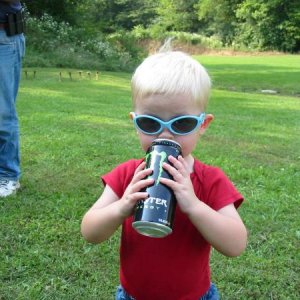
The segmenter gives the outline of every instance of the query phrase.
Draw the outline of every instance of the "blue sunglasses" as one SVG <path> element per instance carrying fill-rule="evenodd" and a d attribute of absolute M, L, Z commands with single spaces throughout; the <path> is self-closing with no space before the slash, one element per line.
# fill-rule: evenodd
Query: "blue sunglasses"
<path fill-rule="evenodd" d="M 153 116 L 149 115 L 138 115 L 134 114 L 133 120 L 136 128 L 142 132 L 148 135 L 156 135 L 162 132 L 165 127 L 174 134 L 179 135 L 186 135 L 192 132 L 197 129 L 201 125 L 202 125 L 205 119 L 205 113 L 201 113 L 200 116 L 186 115 L 176 117 L 166 122 L 163 121 Z"/>

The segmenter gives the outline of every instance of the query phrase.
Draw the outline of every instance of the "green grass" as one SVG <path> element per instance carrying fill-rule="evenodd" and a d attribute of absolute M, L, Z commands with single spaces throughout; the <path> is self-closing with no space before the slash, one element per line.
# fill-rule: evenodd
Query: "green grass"
<path fill-rule="evenodd" d="M 83 214 L 101 194 L 102 188 L 99 177 L 119 163 L 133 157 L 143 157 L 134 129 L 127 115 L 131 108 L 129 83 L 131 74 L 103 72 L 98 80 L 88 78 L 85 72 L 83 79 L 73 70 L 73 81 L 68 78 L 68 70 L 48 69 L 36 69 L 37 75 L 33 78 L 33 68 L 28 79 L 23 76 L 18 101 L 18 108 L 21 130 L 22 169 L 21 190 L 14 198 L 0 199 L 0 299 L 112 299 L 118 282 L 118 260 L 119 232 L 102 245 L 89 245 L 80 236 L 80 223 Z M 249 241 L 247 250 L 242 256 L 233 259 L 224 257 L 214 251 L 212 258 L 212 278 L 216 283 L 224 299 L 299 299 L 299 249 L 300 243 L 299 214 L 299 124 L 300 98 L 295 96 L 299 93 L 300 56 L 230 57 L 201 56 L 200 59 L 213 77 L 214 87 L 208 111 L 215 115 L 215 120 L 195 150 L 195 156 L 209 164 L 220 166 L 233 181 L 247 199 L 239 211 L 249 231 Z M 280 94 L 274 96 L 261 94 L 259 90 L 276 87 Z M 63 75 L 61 82 L 58 75 L 61 70 Z"/>
<path fill-rule="evenodd" d="M 206 67 L 207 65 L 212 76 L 214 86 L 220 89 L 226 89 L 234 91 L 251 92 L 258 92 L 269 89 L 274 90 L 281 94 L 300 96 L 300 87 L 299 83 L 300 73 L 300 68 L 299 55 L 276 55 L 264 56 L 259 55 L 255 56 L 218 56 L 199 56 L 197 57 Z"/>

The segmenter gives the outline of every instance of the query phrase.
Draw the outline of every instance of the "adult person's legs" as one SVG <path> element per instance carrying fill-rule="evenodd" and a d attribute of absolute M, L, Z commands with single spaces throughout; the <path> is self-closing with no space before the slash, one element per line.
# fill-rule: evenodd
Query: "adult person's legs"
<path fill-rule="evenodd" d="M 19 127 L 16 109 L 16 99 L 18 91 L 21 69 L 21 61 L 25 51 L 25 41 L 23 33 L 9 37 L 3 29 L 0 29 L 0 197 L 5 197 L 15 193 L 20 186 L 19 182 L 20 172 L 20 161 L 19 138 Z"/>

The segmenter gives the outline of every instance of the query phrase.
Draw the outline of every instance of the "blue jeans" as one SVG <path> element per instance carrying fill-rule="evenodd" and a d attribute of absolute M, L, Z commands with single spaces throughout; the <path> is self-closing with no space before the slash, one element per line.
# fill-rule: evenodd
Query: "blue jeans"
<path fill-rule="evenodd" d="M 212 283 L 209 290 L 204 295 L 199 298 L 199 300 L 219 300 L 219 294 L 217 289 L 215 285 Z M 127 293 L 122 287 L 123 286 L 119 286 L 117 289 L 115 300 L 134 300 L 134 298 L 128 294 Z M 173 299 L 176 300 L 178 299 Z"/>
<path fill-rule="evenodd" d="M 21 72 L 21 60 L 25 53 L 25 39 L 23 34 L 7 37 L 5 30 L 0 29 L 0 179 L 6 179 L 17 180 L 20 176 L 20 161 L 19 138 L 19 127 L 16 109 L 16 100 Z"/>

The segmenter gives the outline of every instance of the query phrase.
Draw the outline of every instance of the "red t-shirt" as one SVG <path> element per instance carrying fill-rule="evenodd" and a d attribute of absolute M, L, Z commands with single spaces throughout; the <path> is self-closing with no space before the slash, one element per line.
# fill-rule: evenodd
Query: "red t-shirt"
<path fill-rule="evenodd" d="M 172 233 L 165 238 L 153 238 L 144 236 L 136 232 L 132 227 L 133 216 L 129 217 L 123 222 L 120 252 L 120 281 L 125 290 L 137 300 L 197 300 L 210 288 L 210 277 L 209 258 L 211 246 L 201 235 L 187 217 L 180 210 L 177 205 Z M 193 172 L 191 178 L 196 196 L 213 209 L 217 211 L 233 202 L 237 208 L 244 199 L 223 172 L 219 168 L 208 166 L 195 159 Z M 132 178 L 135 170 L 142 160 L 129 160 L 102 177 L 103 183 L 109 185 L 120 199 Z"/>

